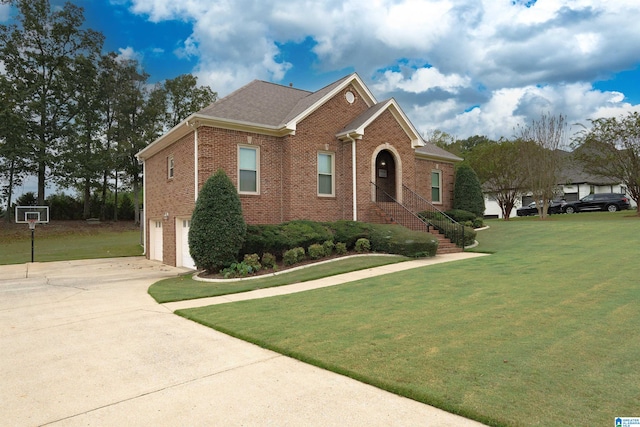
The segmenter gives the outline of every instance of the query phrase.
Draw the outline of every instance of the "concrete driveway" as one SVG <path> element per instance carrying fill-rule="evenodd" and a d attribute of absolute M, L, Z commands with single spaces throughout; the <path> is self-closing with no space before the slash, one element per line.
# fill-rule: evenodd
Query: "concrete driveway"
<path fill-rule="evenodd" d="M 479 424 L 297 361 L 233 338 L 174 315 L 166 308 L 157 304 L 146 292 L 149 285 L 160 279 L 178 274 L 183 271 L 138 257 L 0 266 L 0 424 L 4 426 L 212 426 L 216 425 L 235 426 L 409 426 L 475 426 Z"/>

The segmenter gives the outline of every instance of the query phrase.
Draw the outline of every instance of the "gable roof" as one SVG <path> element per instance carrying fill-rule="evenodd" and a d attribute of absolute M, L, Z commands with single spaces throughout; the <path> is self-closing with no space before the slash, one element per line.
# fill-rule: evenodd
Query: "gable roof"
<path fill-rule="evenodd" d="M 391 99 L 377 104 L 371 107 L 362 113 L 346 126 L 336 135 L 339 139 L 343 140 L 352 138 L 357 139 L 361 139 L 364 135 L 366 127 L 370 124 L 384 112 L 389 111 L 392 113 L 400 125 L 412 141 L 412 148 L 424 146 L 425 144 L 417 131 L 400 108 L 395 99 Z"/>
<path fill-rule="evenodd" d="M 348 86 L 352 86 L 369 108 L 335 136 L 343 140 L 353 137 L 359 140 L 364 134 L 365 128 L 385 111 L 390 111 L 412 141 L 412 147 L 417 148 L 416 153 L 428 157 L 451 161 L 463 160 L 424 141 L 393 97 L 379 104 L 356 72 L 313 92 L 258 80 L 253 81 L 191 115 L 138 153 L 137 157 L 142 160 L 150 157 L 192 131 L 200 125 L 266 134 L 276 136 L 294 135 L 298 123 L 322 106 L 330 99 Z"/>
<path fill-rule="evenodd" d="M 418 157 L 425 157 L 431 159 L 439 159 L 445 161 L 451 161 L 455 162 L 462 161 L 463 159 L 445 150 L 430 142 L 425 142 L 425 145 L 416 149 L 415 152 Z"/>

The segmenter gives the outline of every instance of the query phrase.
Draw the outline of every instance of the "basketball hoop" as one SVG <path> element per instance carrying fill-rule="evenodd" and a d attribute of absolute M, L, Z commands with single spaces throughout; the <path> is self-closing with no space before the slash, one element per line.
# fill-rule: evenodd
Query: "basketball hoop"
<path fill-rule="evenodd" d="M 27 220 L 29 227 L 30 230 L 34 230 L 36 225 L 37 221 L 36 219 L 29 219 Z"/>

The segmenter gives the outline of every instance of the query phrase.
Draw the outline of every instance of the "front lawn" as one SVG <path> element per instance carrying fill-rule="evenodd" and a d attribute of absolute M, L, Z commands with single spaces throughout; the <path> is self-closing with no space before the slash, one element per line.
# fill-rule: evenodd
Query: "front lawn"
<path fill-rule="evenodd" d="M 140 227 L 126 221 L 115 223 L 101 223 L 93 226 L 84 221 L 53 221 L 48 224 L 37 224 L 34 233 L 34 262 L 42 262 L 85 259 L 136 256 L 142 255 L 141 236 Z M 31 232 L 26 224 L 3 223 L 0 227 L 0 265 L 26 263 L 31 261 Z"/>
<path fill-rule="evenodd" d="M 640 220 L 633 212 L 560 215 L 545 222 L 535 218 L 488 222 L 491 228 L 478 233 L 479 251 L 493 252 L 492 256 L 416 269 L 328 288 L 277 297 L 178 311 L 181 315 L 243 339 L 391 391 L 495 426 L 590 426 L 613 425 L 614 417 L 640 415 L 640 298 L 638 250 Z"/>
<path fill-rule="evenodd" d="M 191 273 L 159 281 L 152 285 L 149 289 L 149 293 L 158 303 L 163 303 L 224 295 L 314 280 L 339 274 L 360 270 L 406 261 L 411 258 L 400 256 L 380 256 L 372 254 L 372 256 L 346 258 L 290 272 L 283 272 L 277 275 L 260 276 L 249 280 L 236 281 L 230 280 L 223 282 L 206 282 L 193 280 Z"/>

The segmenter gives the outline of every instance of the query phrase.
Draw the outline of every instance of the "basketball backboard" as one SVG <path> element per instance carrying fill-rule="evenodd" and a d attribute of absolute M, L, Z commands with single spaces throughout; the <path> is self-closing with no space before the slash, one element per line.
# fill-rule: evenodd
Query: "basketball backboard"
<path fill-rule="evenodd" d="M 49 223 L 49 206 L 15 206 L 15 223 L 29 223 L 35 221 L 35 223 Z"/>

